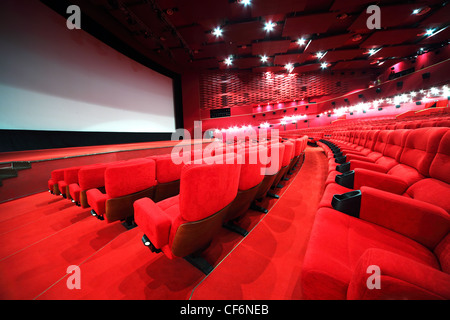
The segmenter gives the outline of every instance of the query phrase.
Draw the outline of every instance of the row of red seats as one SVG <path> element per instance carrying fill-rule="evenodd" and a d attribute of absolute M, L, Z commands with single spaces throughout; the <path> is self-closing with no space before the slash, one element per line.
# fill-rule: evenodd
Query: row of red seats
<path fill-rule="evenodd" d="M 245 236 L 248 232 L 238 226 L 237 220 L 251 207 L 264 213 L 268 210 L 258 205 L 266 196 L 279 197 L 269 189 L 282 187 L 281 183 L 303 159 L 307 136 L 296 139 L 284 140 L 280 143 L 263 142 L 255 145 L 237 146 L 231 147 L 226 144 L 212 150 L 205 149 L 181 154 L 186 161 L 175 165 L 171 154 L 105 164 L 100 164 L 64 169 L 62 177 L 56 169 L 49 181 L 49 190 L 56 194 L 61 194 L 84 207 L 91 207 L 94 215 L 110 222 L 124 219 L 129 227 L 138 225 L 144 233 L 143 243 L 155 252 L 163 252 L 169 257 L 187 257 L 204 248 L 222 225 Z M 211 270 L 209 265 L 196 263 L 199 259 L 190 260 L 206 274 Z M 279 160 L 275 165 L 267 159 L 274 159 L 275 154 Z M 262 157 L 266 151 L 269 158 Z M 234 159 L 230 165 L 229 159 Z"/>
<path fill-rule="evenodd" d="M 436 126 L 412 129 L 351 131 L 343 131 L 334 135 L 332 139 L 318 141 L 318 145 L 323 148 L 329 160 L 329 176 L 316 216 L 302 270 L 302 285 L 304 297 L 308 299 L 450 299 L 450 128 Z"/>
<path fill-rule="evenodd" d="M 443 126 L 450 127 L 450 118 L 447 112 L 439 115 L 433 114 L 426 114 L 427 109 L 420 112 L 422 116 L 411 117 L 407 118 L 388 118 L 374 119 L 352 120 L 344 120 L 336 121 L 329 125 L 311 128 L 296 129 L 283 132 L 283 136 L 296 135 L 298 134 L 307 135 L 312 139 L 321 140 L 319 139 L 332 137 L 333 134 L 339 131 L 354 130 L 372 130 L 377 129 L 379 130 L 388 129 L 392 130 L 397 129 L 410 129 L 422 127 Z M 450 111 L 450 107 L 445 109 Z"/>

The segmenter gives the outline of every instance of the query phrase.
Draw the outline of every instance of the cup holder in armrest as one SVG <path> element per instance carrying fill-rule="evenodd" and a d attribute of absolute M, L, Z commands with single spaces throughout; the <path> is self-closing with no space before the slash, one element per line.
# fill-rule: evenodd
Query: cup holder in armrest
<path fill-rule="evenodd" d="M 332 203 L 332 207 L 336 210 L 341 212 L 355 217 L 359 217 L 360 208 L 361 202 L 361 190 L 356 190 L 352 191 L 342 194 L 337 194 L 333 196 Z"/>
<path fill-rule="evenodd" d="M 334 152 L 333 151 L 334 155 L 335 160 L 336 158 L 340 158 L 344 156 L 343 155 L 341 151 L 337 151 L 339 152 Z"/>
<path fill-rule="evenodd" d="M 336 183 L 347 188 L 353 189 L 354 183 L 354 177 L 355 171 L 353 170 L 342 173 L 343 174 L 337 175 L 336 174 L 335 181 Z"/>
<path fill-rule="evenodd" d="M 350 162 L 345 162 L 345 163 L 337 165 L 336 167 L 336 171 L 340 172 L 341 173 L 345 173 L 349 171 L 350 169 Z"/>
<path fill-rule="evenodd" d="M 341 164 L 345 163 L 346 161 L 346 155 L 343 156 L 335 158 L 335 162 Z"/>

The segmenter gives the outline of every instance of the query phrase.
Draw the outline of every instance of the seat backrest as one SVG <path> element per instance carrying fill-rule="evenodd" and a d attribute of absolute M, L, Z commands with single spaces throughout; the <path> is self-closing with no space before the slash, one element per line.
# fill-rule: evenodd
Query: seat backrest
<path fill-rule="evenodd" d="M 358 145 L 358 143 L 360 139 L 361 131 L 358 130 L 357 132 L 356 130 L 353 136 L 353 140 L 352 143 Z"/>
<path fill-rule="evenodd" d="M 136 159 L 110 165 L 105 169 L 105 188 L 106 192 L 110 198 L 114 198 L 135 193 L 152 187 L 156 185 L 156 165 L 154 160 L 150 159 Z"/>
<path fill-rule="evenodd" d="M 156 164 L 156 179 L 158 183 L 166 183 L 175 181 L 180 179 L 182 169 L 185 163 L 183 162 L 176 164 L 172 159 L 171 154 L 162 155 L 154 156 L 153 158 Z"/>
<path fill-rule="evenodd" d="M 403 149 L 400 158 L 399 162 L 414 168 L 423 176 L 428 176 L 430 166 L 437 152 L 441 140 L 446 131 L 448 131 L 447 128 L 428 127 L 430 128 L 420 128 L 412 130 L 408 135 Z"/>
<path fill-rule="evenodd" d="M 104 173 L 108 164 L 102 164 L 96 164 L 84 166 L 79 170 L 78 175 L 78 182 L 81 190 L 87 190 L 95 188 L 104 187 L 105 183 Z"/>
<path fill-rule="evenodd" d="M 284 147 L 284 151 L 282 163 L 281 167 L 285 167 L 285 166 L 289 165 L 290 162 L 292 158 L 292 155 L 294 146 L 292 142 L 288 141 L 284 143 L 283 142 Z"/>
<path fill-rule="evenodd" d="M 68 185 L 74 183 L 78 183 L 78 173 L 81 167 L 77 166 L 79 167 L 74 167 L 66 168 L 64 171 L 64 180 L 67 184 Z"/>
<path fill-rule="evenodd" d="M 432 127 L 436 126 L 436 122 L 434 121 L 425 121 L 421 123 L 420 126 L 421 128 L 426 127 Z"/>
<path fill-rule="evenodd" d="M 365 130 L 361 132 L 359 143 L 358 142 L 359 146 L 360 146 L 364 147 L 366 143 L 368 134 L 370 132 L 369 130 Z"/>
<path fill-rule="evenodd" d="M 303 139 L 302 138 L 299 138 L 295 139 L 295 147 L 294 154 L 295 156 L 299 156 L 302 152 L 303 143 Z"/>
<path fill-rule="evenodd" d="M 393 131 L 391 130 L 381 130 L 378 135 L 377 140 L 374 145 L 373 151 L 380 153 L 383 153 L 387 143 L 389 136 Z"/>
<path fill-rule="evenodd" d="M 443 119 L 445 120 L 440 120 L 436 121 L 436 126 L 439 127 L 450 127 L 450 119 Z"/>
<path fill-rule="evenodd" d="M 397 129 L 392 132 L 389 136 L 384 149 L 383 154 L 384 156 L 389 157 L 396 160 L 397 161 L 399 160 L 400 156 L 408 135 L 411 131 L 411 129 Z"/>
<path fill-rule="evenodd" d="M 267 153 L 268 157 L 266 167 L 266 175 L 271 175 L 275 174 L 281 169 L 284 157 L 284 153 L 285 145 L 281 143 L 271 143 L 267 145 Z"/>
<path fill-rule="evenodd" d="M 54 182 L 58 182 L 59 181 L 64 180 L 64 169 L 56 169 L 51 172 L 51 178 Z"/>
<path fill-rule="evenodd" d="M 381 132 L 378 130 L 370 130 L 367 135 L 366 140 L 364 147 L 368 149 L 373 150 L 373 148 L 377 140 L 379 132 Z"/>
<path fill-rule="evenodd" d="M 437 152 L 431 164 L 429 171 L 429 175 L 433 178 L 439 180 L 448 184 L 450 184 L 450 130 L 447 130 L 441 139 L 439 145 Z"/>
<path fill-rule="evenodd" d="M 238 189 L 242 191 L 250 189 L 257 185 L 263 180 L 264 176 L 262 169 L 265 167 L 260 160 L 259 155 L 260 148 L 254 147 L 246 150 L 242 161 Z M 264 152 L 264 150 L 261 151 Z"/>
<path fill-rule="evenodd" d="M 406 129 L 407 123 L 403 122 L 400 122 L 395 124 L 395 129 Z"/>
<path fill-rule="evenodd" d="M 198 221 L 206 218 L 223 209 L 233 200 L 237 193 L 241 168 L 241 164 L 213 163 L 211 164 L 204 163 L 200 164 L 188 164 L 184 166 L 181 173 L 179 201 L 180 217 L 183 221 Z"/>

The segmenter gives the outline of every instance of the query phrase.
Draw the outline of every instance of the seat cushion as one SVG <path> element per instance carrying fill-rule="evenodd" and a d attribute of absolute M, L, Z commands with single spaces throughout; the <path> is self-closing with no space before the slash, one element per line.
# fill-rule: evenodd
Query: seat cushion
<path fill-rule="evenodd" d="M 377 248 L 396 253 L 419 262 L 436 269 L 440 269 L 439 264 L 434 254 L 425 247 L 410 239 L 394 232 L 371 223 L 341 213 L 329 208 L 320 208 L 316 215 L 302 270 L 302 279 L 303 297 L 307 299 L 346 299 L 347 289 L 355 267 L 359 259 L 368 248 Z"/>
<path fill-rule="evenodd" d="M 447 211 L 450 215 L 450 185 L 442 181 L 430 178 L 426 178 L 419 181 L 406 190 L 405 196 L 408 196 L 414 199 L 423 201 L 440 207 Z"/>

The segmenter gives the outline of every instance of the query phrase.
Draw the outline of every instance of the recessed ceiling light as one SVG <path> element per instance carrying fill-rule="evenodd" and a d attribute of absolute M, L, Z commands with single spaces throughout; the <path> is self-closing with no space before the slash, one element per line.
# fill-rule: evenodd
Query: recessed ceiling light
<path fill-rule="evenodd" d="M 319 60 L 325 56 L 326 52 L 318 52 L 317 51 L 316 56 Z"/>
<path fill-rule="evenodd" d="M 431 29 L 427 29 L 425 34 L 428 36 L 429 36 L 433 35 L 434 31 L 434 29 L 430 28 Z"/>
<path fill-rule="evenodd" d="M 227 66 L 231 65 L 233 60 L 232 56 L 230 56 L 224 60 L 224 62 Z"/>
<path fill-rule="evenodd" d="M 305 45 L 306 41 L 304 38 L 299 39 L 297 40 L 297 44 L 300 46 Z"/>
<path fill-rule="evenodd" d="M 323 69 L 327 68 L 328 64 L 326 62 L 322 62 L 324 63 L 321 63 L 321 68 Z"/>
<path fill-rule="evenodd" d="M 261 62 L 263 62 L 264 63 L 268 61 L 268 57 L 266 55 L 262 55 L 261 58 Z"/>
<path fill-rule="evenodd" d="M 294 69 L 294 67 L 292 63 L 287 63 L 285 66 L 285 67 L 289 73 L 293 71 L 292 70 Z"/>
<path fill-rule="evenodd" d="M 414 9 L 412 13 L 413 15 L 417 15 L 421 16 L 429 12 L 432 9 L 428 6 L 423 7 Z"/>
<path fill-rule="evenodd" d="M 269 21 L 265 23 L 264 30 L 268 31 L 272 31 L 275 27 L 276 25 L 277 24 L 271 21 Z"/>
<path fill-rule="evenodd" d="M 217 37 L 221 36 L 223 32 L 223 31 L 220 27 L 216 27 L 212 32 L 212 34 L 216 36 Z"/>
<path fill-rule="evenodd" d="M 377 52 L 381 50 L 381 48 L 377 49 L 376 48 L 372 48 L 371 50 L 370 48 L 368 52 L 366 52 L 370 55 L 373 55 L 377 53 Z"/>
<path fill-rule="evenodd" d="M 246 6 L 251 4 L 251 0 L 241 0 L 240 3 L 244 5 L 245 6 Z"/>

